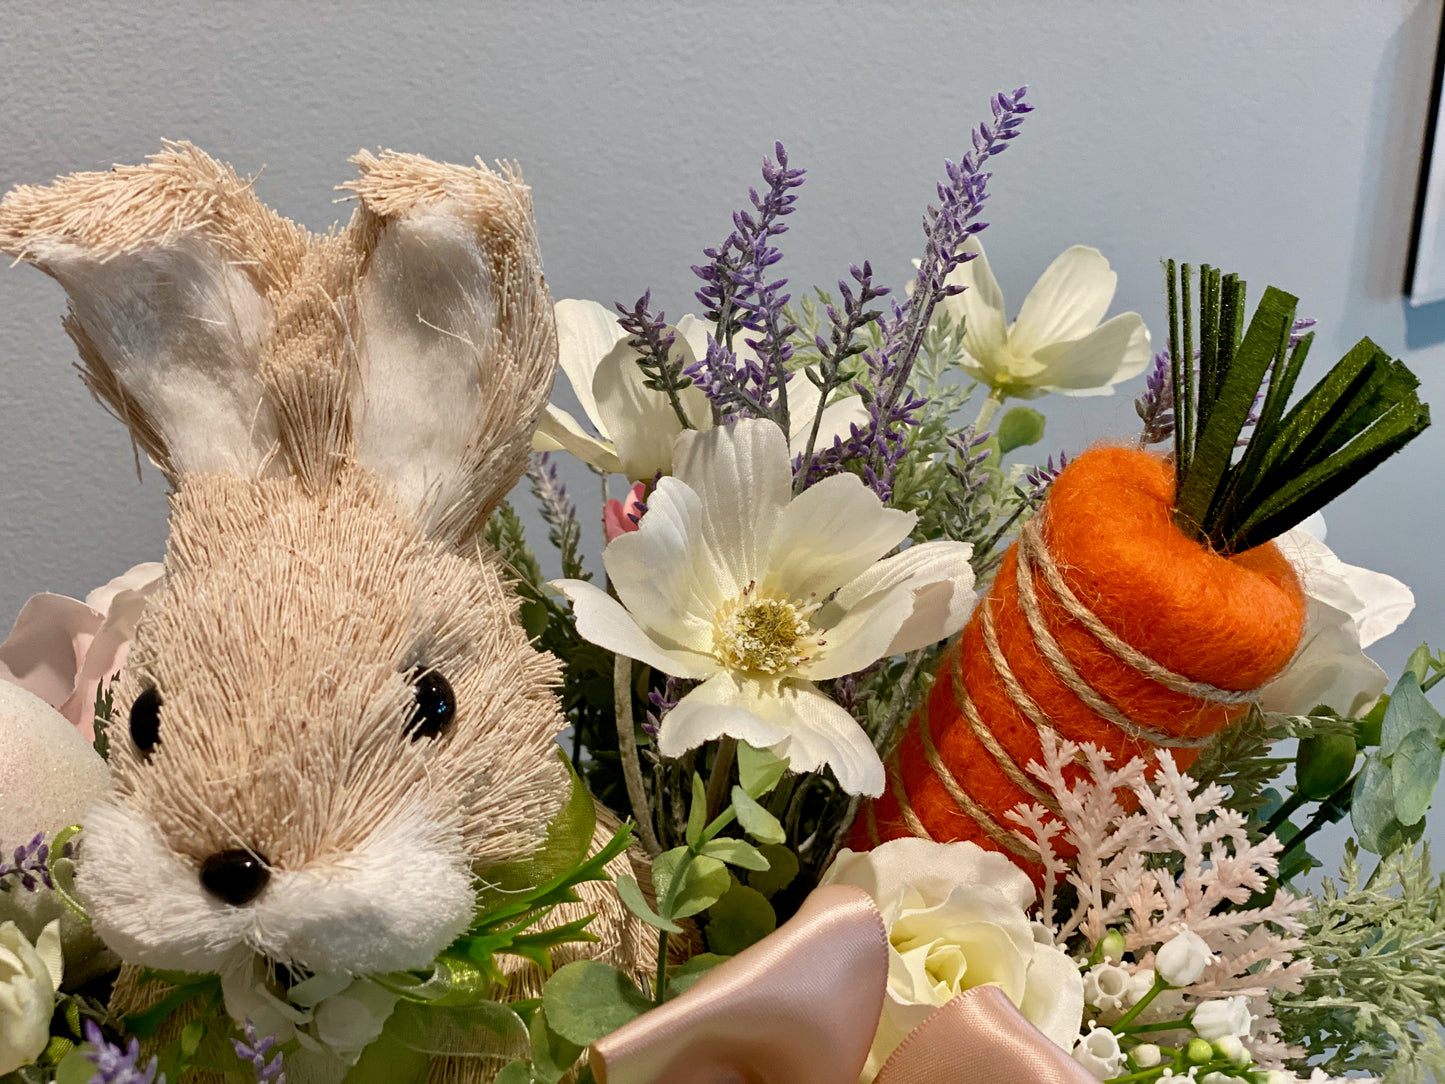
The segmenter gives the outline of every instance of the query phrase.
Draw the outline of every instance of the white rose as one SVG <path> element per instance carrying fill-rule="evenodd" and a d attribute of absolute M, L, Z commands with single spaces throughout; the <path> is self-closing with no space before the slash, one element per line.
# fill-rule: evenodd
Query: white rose
<path fill-rule="evenodd" d="M 1077 967 L 1061 949 L 1037 941 L 1026 910 L 1036 899 L 1032 881 L 1006 857 L 968 842 L 941 843 L 911 838 L 890 841 L 866 853 L 843 850 L 822 881 L 862 887 L 876 902 L 889 935 L 889 978 L 882 1016 L 865 1074 L 872 1075 L 903 1038 L 937 1009 L 968 989 L 987 984 L 997 985 L 1039 1030 L 1065 1050 L 1073 1050 L 1083 1015 L 1083 981 Z"/>
<path fill-rule="evenodd" d="M 0 925 L 0 1076 L 34 1062 L 47 1047 L 55 997 L 62 977 L 62 957 L 58 920 L 47 925 L 33 946 L 13 921 Z"/>
<path fill-rule="evenodd" d="M 1169 985 L 1177 988 L 1191 985 L 1200 977 L 1206 966 L 1214 960 L 1214 955 L 1205 941 L 1192 931 L 1185 930 L 1162 945 L 1155 957 L 1155 971 Z"/>
<path fill-rule="evenodd" d="M 1096 1027 L 1078 1041 L 1073 1050 L 1073 1058 L 1099 1080 L 1105 1080 L 1119 1075 L 1124 1066 L 1125 1057 L 1114 1034 L 1108 1028 Z"/>
<path fill-rule="evenodd" d="M 1194 1008 L 1191 1024 L 1194 1031 L 1202 1038 L 1212 1041 L 1231 1035 L 1239 1037 L 1247 1036 L 1252 1026 L 1253 1019 L 1249 1009 L 1248 999 L 1242 996 L 1206 1001 Z"/>

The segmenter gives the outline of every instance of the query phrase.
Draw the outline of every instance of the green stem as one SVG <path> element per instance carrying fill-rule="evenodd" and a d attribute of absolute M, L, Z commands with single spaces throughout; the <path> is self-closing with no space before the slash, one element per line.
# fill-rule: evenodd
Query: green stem
<path fill-rule="evenodd" d="M 1148 1023 L 1148 1024 L 1135 1025 L 1129 1028 L 1129 1034 L 1135 1035 L 1150 1032 L 1160 1031 L 1179 1030 L 1188 1026 L 1188 1018 L 1178 1020 Z M 1119 1022 L 1109 1026 L 1114 1030 L 1119 1027 Z"/>
<path fill-rule="evenodd" d="M 1299 809 L 1310 800 L 1301 791 L 1295 791 L 1280 806 L 1262 828 L 1262 836 L 1272 835 Z"/>
<path fill-rule="evenodd" d="M 1169 984 L 1156 974 L 1153 986 L 1138 1002 L 1114 1023 L 1109 1028 L 1116 1032 L 1126 1027 L 1164 990 L 1169 988 Z"/>
<path fill-rule="evenodd" d="M 721 739 L 708 780 L 706 788 L 706 816 L 710 820 L 717 816 L 729 794 L 732 771 L 736 753 L 737 739 L 726 735 Z"/>
<path fill-rule="evenodd" d="M 652 826 L 652 818 L 643 782 L 632 712 L 631 659 L 618 653 L 614 662 L 614 701 L 620 756 L 627 791 L 640 841 L 650 857 L 656 857 L 662 850 Z"/>
<path fill-rule="evenodd" d="M 1445 669 L 1442 669 L 1420 684 L 1421 691 L 1428 691 L 1445 678 Z"/>
<path fill-rule="evenodd" d="M 1334 823 L 1344 815 L 1342 805 L 1352 792 L 1358 776 L 1353 775 L 1322 803 L 1305 827 L 1290 839 L 1278 856 L 1279 867 L 1283 868 L 1288 856 L 1327 824 Z"/>
<path fill-rule="evenodd" d="M 981 432 L 987 425 L 1005 398 L 1005 393 L 1000 388 L 993 388 L 983 404 L 973 424 L 975 434 Z"/>
<path fill-rule="evenodd" d="M 654 988 L 654 1004 L 660 1005 L 664 1002 L 666 995 L 666 971 L 669 936 L 666 931 L 659 931 L 659 942 L 657 956 L 657 970 Z"/>

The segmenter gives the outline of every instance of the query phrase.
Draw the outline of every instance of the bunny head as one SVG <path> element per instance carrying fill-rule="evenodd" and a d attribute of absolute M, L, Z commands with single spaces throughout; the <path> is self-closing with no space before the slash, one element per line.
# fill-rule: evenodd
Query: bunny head
<path fill-rule="evenodd" d="M 408 154 L 359 155 L 358 209 L 347 229 L 316 237 L 264 207 L 235 173 L 186 144 L 171 144 L 147 163 L 13 190 L 0 205 L 0 249 L 37 265 L 63 285 L 86 384 L 119 417 L 173 486 L 165 587 L 146 610 L 115 696 L 111 748 L 114 800 L 88 811 L 78 882 L 99 933 L 131 964 L 208 973 L 256 955 L 302 971 L 361 974 L 424 966 L 469 924 L 488 868 L 533 854 L 570 786 L 552 743 L 564 723 L 552 693 L 558 665 L 529 646 L 498 560 L 479 540 L 488 515 L 521 474 L 556 365 L 556 334 L 525 187 L 515 173 L 443 165 Z"/>

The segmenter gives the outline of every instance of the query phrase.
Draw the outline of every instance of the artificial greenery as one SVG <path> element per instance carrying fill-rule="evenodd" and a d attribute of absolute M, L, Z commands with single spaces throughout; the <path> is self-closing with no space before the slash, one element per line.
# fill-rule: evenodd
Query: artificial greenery
<path fill-rule="evenodd" d="M 1339 880 L 1326 879 L 1303 918 L 1305 926 L 1301 951 L 1314 965 L 1299 993 L 1277 993 L 1273 999 L 1284 1039 L 1310 1052 L 1293 1067 L 1306 1073 L 1316 1064 L 1332 1075 L 1351 1070 L 1381 1075 L 1389 1084 L 1421 1084 L 1445 1069 L 1445 1048 L 1436 1025 L 1445 1015 L 1445 878 L 1433 875 L 1427 846 L 1403 848 L 1381 861 L 1373 874 L 1363 880 L 1357 846 L 1349 842 Z"/>
<path fill-rule="evenodd" d="M 1176 497 L 1174 519 L 1180 528 L 1223 554 L 1243 551 L 1276 537 L 1314 513 L 1420 434 L 1429 425 L 1429 410 L 1416 396 L 1417 377 L 1368 339 L 1363 339 L 1317 384 L 1286 411 L 1314 336 L 1293 337 L 1297 298 L 1273 287 L 1267 288 L 1246 327 L 1244 281 L 1206 265 L 1200 269 L 1196 375 L 1191 267 L 1165 264 L 1175 425 Z"/>

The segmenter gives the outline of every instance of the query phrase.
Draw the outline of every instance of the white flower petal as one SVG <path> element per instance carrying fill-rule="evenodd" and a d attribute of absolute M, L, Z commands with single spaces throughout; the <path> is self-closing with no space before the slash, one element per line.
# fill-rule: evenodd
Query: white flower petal
<path fill-rule="evenodd" d="M 787 728 L 774 721 L 765 719 L 752 710 L 755 698 L 747 683 L 728 673 L 720 673 L 685 695 L 673 709 L 664 716 L 658 736 L 658 748 L 664 757 L 676 757 L 708 741 L 727 735 L 762 749 L 766 749 L 787 738 Z"/>
<path fill-rule="evenodd" d="M 831 768 L 843 790 L 849 793 L 877 797 L 882 794 L 885 782 L 884 767 L 874 746 L 853 716 L 822 693 L 809 681 L 786 680 L 780 683 L 778 696 L 761 698 L 756 702 L 770 720 L 787 727 L 789 736 L 769 748 L 774 754 L 788 760 L 792 770 L 800 773 L 818 771 L 825 765 Z"/>
<path fill-rule="evenodd" d="M 1091 332 L 1103 319 L 1116 290 L 1117 276 L 1098 249 L 1076 244 L 1057 257 L 1043 273 L 1025 299 L 1009 335 L 1010 346 L 1016 353 L 1029 354 L 1051 344 L 1079 339 Z"/>
<path fill-rule="evenodd" d="M 673 442 L 683 427 L 666 396 L 645 386 L 643 373 L 637 362 L 639 355 L 625 342 L 620 342 L 597 366 L 592 387 L 598 411 L 615 445 L 624 475 L 631 481 L 650 481 L 659 473 L 670 473 L 672 468 Z M 694 388 L 689 390 L 700 396 L 701 390 Z"/>
<path fill-rule="evenodd" d="M 749 584 L 762 580 L 774 530 L 791 497 L 792 475 L 790 456 L 781 430 L 770 421 L 749 419 L 703 432 L 686 431 L 676 441 L 674 474 L 701 497 L 703 509 L 702 533 L 705 552 L 693 559 L 707 561 L 725 597 L 738 597 Z"/>
<path fill-rule="evenodd" d="M 706 357 L 709 335 L 714 331 L 714 325 L 691 314 L 686 314 L 677 321 L 676 328 L 677 333 L 691 355 L 690 361 L 698 361 Z"/>
<path fill-rule="evenodd" d="M 616 316 L 599 303 L 587 300 L 564 299 L 556 302 L 554 308 L 557 330 L 559 366 L 569 381 L 583 411 L 604 438 L 611 436 L 598 411 L 593 391 L 594 376 L 599 362 L 627 335 L 620 326 Z"/>
<path fill-rule="evenodd" d="M 916 544 L 897 555 L 879 563 L 839 590 L 833 602 L 820 611 L 816 620 L 826 628 L 826 651 L 799 668 L 800 675 L 816 681 L 856 672 L 880 658 L 919 648 L 950 636 L 964 626 L 974 601 L 973 574 L 968 562 L 973 547 L 964 543 L 942 541 Z"/>
<path fill-rule="evenodd" d="M 57 991 L 60 989 L 63 976 L 64 958 L 61 939 L 60 920 L 54 919 L 46 925 L 34 944 L 36 954 L 44 966 L 52 981 L 52 988 Z"/>
<path fill-rule="evenodd" d="M 1019 1007 L 1022 1014 L 1052 1041 L 1066 1050 L 1071 1049 L 1079 1034 L 1084 1010 L 1083 980 L 1078 967 L 1063 951 L 1053 947 L 1037 945 L 1028 970 L 1027 984 Z"/>
<path fill-rule="evenodd" d="M 1112 395 L 1111 385 L 1134 377 L 1146 368 L 1151 358 L 1149 333 L 1138 313 L 1124 313 L 1112 318 L 1082 338 L 1040 348 L 1033 356 L 1045 366 L 1036 382 L 1043 390 L 1071 396 Z"/>
<path fill-rule="evenodd" d="M 802 602 L 820 601 L 865 572 L 906 538 L 917 520 L 916 514 L 889 508 L 854 474 L 837 474 L 820 481 L 793 499 L 782 512 L 771 546 L 763 588 L 765 592 L 774 590 Z"/>
<path fill-rule="evenodd" d="M 620 473 L 622 468 L 611 442 L 593 437 L 586 433 L 575 419 L 552 404 L 548 404 L 533 438 L 533 451 L 542 452 L 563 450 L 606 473 Z"/>
<path fill-rule="evenodd" d="M 964 320 L 964 347 L 984 368 L 995 355 L 1005 350 L 1008 338 L 1004 296 L 992 272 L 982 245 L 975 234 L 961 246 L 961 251 L 978 253 L 975 258 L 957 267 L 947 278 L 947 284 L 965 286 L 963 293 L 945 299 L 942 304 L 951 317 Z"/>
<path fill-rule="evenodd" d="M 944 843 L 904 836 L 862 853 L 843 848 L 822 879 L 823 884 L 839 883 L 860 886 L 881 904 L 902 884 L 920 894 L 920 905 L 930 907 L 946 901 L 958 885 L 987 885 L 1000 892 L 1002 902 L 1019 909 L 1020 915 L 1034 904 L 1037 894 L 1030 878 L 1005 855 L 970 842 Z"/>
<path fill-rule="evenodd" d="M 619 535 L 607 546 L 602 559 L 621 604 L 648 634 L 703 654 L 711 653 L 714 616 L 722 600 L 705 594 L 710 584 L 696 575 L 692 557 L 702 549 L 702 507 L 698 495 L 675 478 L 664 477 L 647 500 L 648 509 L 637 530 Z"/>
<path fill-rule="evenodd" d="M 659 643 L 639 626 L 633 617 L 617 601 L 593 584 L 579 580 L 557 580 L 548 584 L 572 601 L 578 634 L 588 641 L 646 664 L 664 673 L 679 677 L 705 678 L 717 672 L 716 660 L 676 644 Z"/>
<path fill-rule="evenodd" d="M 1347 715 L 1368 709 L 1386 687 L 1388 679 L 1384 671 L 1363 653 L 1362 647 L 1393 630 L 1412 611 L 1414 600 L 1409 588 L 1392 577 L 1343 563 L 1310 529 L 1323 533 L 1323 522 L 1298 526 L 1279 538 L 1279 547 L 1299 573 L 1308 598 L 1303 643 L 1286 670 L 1264 688 L 1261 700 L 1265 710 L 1301 715 L 1322 704 Z"/>

